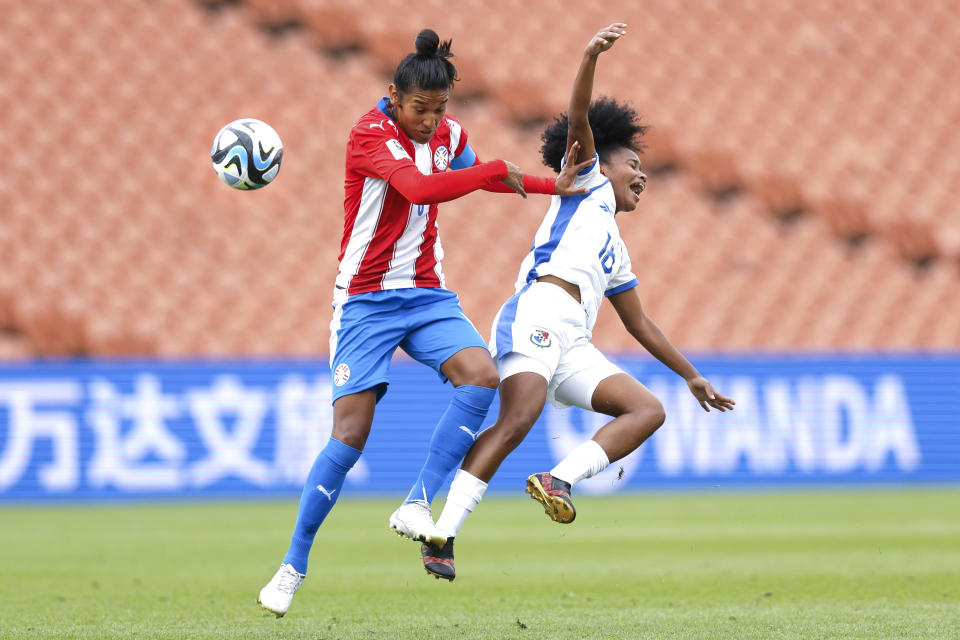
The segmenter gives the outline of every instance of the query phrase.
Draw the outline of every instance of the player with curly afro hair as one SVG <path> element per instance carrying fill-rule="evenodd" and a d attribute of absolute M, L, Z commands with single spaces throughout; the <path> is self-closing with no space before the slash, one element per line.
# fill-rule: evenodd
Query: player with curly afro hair
<path fill-rule="evenodd" d="M 618 102 L 615 98 L 603 96 L 592 102 L 588 110 L 588 118 L 594 141 L 594 145 L 602 164 L 609 163 L 612 154 L 621 148 L 629 149 L 638 154 L 642 153 L 644 146 L 640 139 L 647 132 L 647 126 L 640 123 L 640 115 L 629 104 Z M 567 148 L 569 116 L 565 113 L 558 116 L 541 134 L 542 145 L 541 154 L 544 164 L 559 174 Z"/>
<path fill-rule="evenodd" d="M 490 346 L 500 377 L 500 411 L 496 424 L 481 433 L 454 478 L 437 528 L 447 536 L 445 545 L 422 545 L 424 568 L 438 578 L 454 579 L 453 541 L 470 512 L 476 507 L 500 463 L 524 438 L 539 417 L 547 400 L 561 408 L 573 405 L 612 417 L 590 440 L 576 447 L 550 471 L 533 474 L 527 479 L 527 490 L 554 522 L 571 523 L 576 515 L 570 495 L 573 484 L 596 474 L 638 448 L 666 419 L 660 401 L 642 384 L 606 358 L 590 341 L 599 306 L 605 297 L 610 300 L 628 332 L 653 355 L 686 380 L 688 387 L 703 409 L 732 410 L 734 401 L 720 394 L 672 344 L 643 311 L 636 289 L 638 283 L 617 226 L 616 214 L 635 210 L 647 183 L 639 156 L 644 126 L 633 108 L 607 97 L 590 104 L 597 58 L 626 33 L 626 24 L 614 23 L 592 37 L 585 50 L 573 87 L 567 115 L 560 116 L 544 131 L 542 153 L 545 164 L 564 174 L 577 171 L 574 186 L 584 187 L 588 193 L 554 197 L 521 268 L 514 295 L 501 308 L 494 323 Z"/>

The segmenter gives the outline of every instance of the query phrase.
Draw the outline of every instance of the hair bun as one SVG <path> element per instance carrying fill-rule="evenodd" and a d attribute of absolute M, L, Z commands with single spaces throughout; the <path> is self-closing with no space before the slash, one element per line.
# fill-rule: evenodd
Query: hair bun
<path fill-rule="evenodd" d="M 430 56 L 436 55 L 439 47 L 440 41 L 438 34 L 434 31 L 430 29 L 423 29 L 416 38 L 415 44 L 417 55 Z"/>

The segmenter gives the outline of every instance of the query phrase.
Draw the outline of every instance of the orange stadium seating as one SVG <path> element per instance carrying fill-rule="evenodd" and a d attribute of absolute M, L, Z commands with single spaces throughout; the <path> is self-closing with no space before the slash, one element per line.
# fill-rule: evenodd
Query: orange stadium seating
<path fill-rule="evenodd" d="M 329 306 L 342 226 L 343 147 L 350 127 L 384 92 L 393 69 L 425 25 L 452 39 L 460 75 L 450 112 L 465 124 L 480 158 L 504 157 L 541 176 L 538 133 L 543 123 L 564 109 L 581 48 L 596 29 L 616 19 L 629 23 L 630 33 L 601 64 L 595 90 L 633 103 L 651 125 L 644 161 L 652 176 L 638 212 L 620 218 L 648 312 L 680 348 L 704 351 L 960 348 L 960 212 L 951 189 L 960 182 L 960 41 L 953 37 L 960 20 L 949 4 L 882 1 L 767 3 L 719 0 L 582 3 L 558 0 L 547 10 L 505 0 L 455 4 L 422 0 L 414 16 L 397 0 L 361 12 L 353 0 L 131 0 L 115 3 L 0 0 L 5 29 L 0 37 L 0 132 L 7 148 L 0 190 L 0 359 L 80 355 L 323 355 L 328 349 Z M 440 220 L 448 281 L 483 334 L 512 287 L 517 268 L 547 203 L 546 198 L 480 193 L 443 205 Z M 286 162 L 276 183 L 257 193 L 234 192 L 217 181 L 206 155 L 216 130 L 235 118 L 265 119 L 284 137 Z M 607 307 L 594 330 L 597 346 L 611 350 L 638 349 Z"/>

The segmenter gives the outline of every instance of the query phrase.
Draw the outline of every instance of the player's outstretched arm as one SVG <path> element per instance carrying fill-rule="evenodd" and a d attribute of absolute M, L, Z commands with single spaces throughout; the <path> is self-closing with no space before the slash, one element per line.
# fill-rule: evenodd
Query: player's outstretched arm
<path fill-rule="evenodd" d="M 531 176 L 527 174 L 522 174 L 521 184 L 526 193 L 557 195 L 563 197 L 567 196 L 585 194 L 589 192 L 587 188 L 573 186 L 576 173 L 562 171 L 556 178 Z M 509 186 L 503 181 L 483 188 L 487 191 L 499 193 L 513 193 L 518 191 Z M 579 169 L 585 168 L 591 163 L 587 162 L 579 165 Z M 475 164 L 480 162 L 479 158 L 475 156 Z M 570 162 L 569 156 L 566 161 Z"/>
<path fill-rule="evenodd" d="M 593 159 L 595 151 L 594 141 L 588 118 L 588 112 L 592 96 L 593 83 L 598 55 L 603 52 L 609 50 L 620 37 L 626 34 L 626 24 L 617 22 L 599 31 L 586 46 L 574 83 L 568 109 L 568 126 L 567 149 L 569 150 L 574 141 L 579 141 L 581 146 L 579 160 Z"/>
<path fill-rule="evenodd" d="M 449 201 L 507 179 L 512 175 L 514 180 L 519 180 L 520 170 L 517 166 L 501 159 L 475 165 L 468 169 L 426 175 L 422 174 L 412 162 L 397 169 L 390 175 L 388 182 L 413 204 L 431 204 Z"/>
<path fill-rule="evenodd" d="M 608 297 L 621 319 L 626 329 L 646 350 L 676 373 L 685 379 L 691 392 L 706 412 L 711 406 L 721 411 L 732 410 L 735 404 L 734 400 L 716 392 L 712 386 L 676 348 L 649 317 L 644 312 L 635 287 Z"/>
<path fill-rule="evenodd" d="M 523 182 L 524 175 L 518 166 L 508 161 L 505 161 L 508 169 L 507 177 L 502 182 L 502 183 L 526 199 L 527 195 Z"/>

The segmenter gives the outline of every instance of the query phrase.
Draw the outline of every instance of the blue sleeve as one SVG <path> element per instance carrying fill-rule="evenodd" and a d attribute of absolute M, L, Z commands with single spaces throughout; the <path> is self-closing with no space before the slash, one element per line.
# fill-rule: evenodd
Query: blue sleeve
<path fill-rule="evenodd" d="M 450 169 L 454 170 L 472 167 L 475 163 L 476 159 L 476 155 L 468 143 L 467 143 L 462 152 L 456 157 L 453 160 L 450 164 Z"/>
<path fill-rule="evenodd" d="M 618 294 L 636 287 L 638 286 L 638 282 L 636 278 L 634 278 L 627 282 L 609 289 L 604 292 L 605 297 L 607 297 Z"/>

